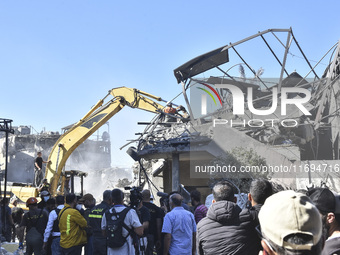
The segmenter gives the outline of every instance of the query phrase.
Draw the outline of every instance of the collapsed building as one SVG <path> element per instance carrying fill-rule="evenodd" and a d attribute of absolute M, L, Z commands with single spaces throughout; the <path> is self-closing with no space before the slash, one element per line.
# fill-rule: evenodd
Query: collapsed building
<path fill-rule="evenodd" d="M 289 29 L 269 29 L 234 43 L 229 44 L 195 58 L 175 69 L 174 74 L 181 87 L 189 117 L 179 113 L 172 122 L 165 121 L 164 116 L 156 116 L 151 122 L 139 124 L 147 125 L 144 132 L 138 136 L 136 149 L 139 156 L 152 165 L 149 170 L 154 182 L 168 192 L 184 186 L 186 190 L 199 189 L 204 196 L 210 193 L 209 182 L 216 177 L 234 180 L 245 178 L 255 178 L 263 175 L 284 186 L 296 189 L 325 185 L 337 191 L 340 190 L 339 174 L 340 176 L 339 119 L 340 58 L 339 51 L 340 45 L 337 43 L 313 66 L 302 50 L 291 28 Z M 257 72 L 240 52 L 245 47 L 253 49 L 254 55 L 260 48 L 247 45 L 255 40 L 262 42 L 267 54 L 251 60 L 260 62 L 270 55 L 274 61 L 270 66 L 263 66 Z M 298 57 L 292 51 L 293 46 L 309 70 L 302 76 L 293 65 L 287 65 L 289 57 Z M 269 78 L 262 78 L 263 71 L 267 68 L 271 70 L 273 65 L 279 66 L 279 70 Z M 242 157 L 263 159 L 263 165 L 259 166 L 259 161 L 250 162 L 240 160 L 237 168 L 233 168 L 234 163 Z M 215 160 L 227 158 L 231 164 L 224 160 L 224 165 L 217 165 Z M 275 48 L 269 44 L 270 40 L 276 42 L 279 53 L 275 52 Z M 253 78 L 246 78 L 245 69 L 252 74 Z M 238 67 L 239 76 L 231 73 Z M 329 63 L 324 64 L 326 56 L 330 57 Z"/>
<path fill-rule="evenodd" d="M 69 171 L 76 170 L 87 173 L 89 177 L 84 183 L 84 190 L 93 190 L 93 194 L 100 199 L 102 191 L 99 191 L 95 194 L 97 190 L 92 187 L 93 183 L 101 182 L 105 188 L 112 188 L 116 184 L 117 180 L 125 178 L 128 170 L 115 167 L 111 167 L 111 146 L 109 130 L 105 131 L 101 130 L 81 144 L 77 148 L 68 159 L 65 169 Z M 10 134 L 8 138 L 8 170 L 7 181 L 15 185 L 32 186 L 34 177 L 34 162 L 38 151 L 42 151 L 42 159 L 47 160 L 52 148 L 60 136 L 59 132 L 50 132 L 43 131 L 39 133 L 35 131 L 33 127 L 28 126 L 13 127 L 14 134 Z M 0 150 L 0 169 L 5 170 L 6 140 L 3 133 L 0 133 Z M 76 185 L 75 190 L 79 192 L 79 182 L 75 182 Z M 62 128 L 63 132 L 67 131 L 69 127 Z M 113 177 L 112 181 L 108 176 Z"/>

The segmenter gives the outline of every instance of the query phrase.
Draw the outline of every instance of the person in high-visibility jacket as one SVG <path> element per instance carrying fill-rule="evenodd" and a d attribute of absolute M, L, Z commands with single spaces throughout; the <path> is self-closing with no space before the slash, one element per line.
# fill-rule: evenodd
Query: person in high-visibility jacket
<path fill-rule="evenodd" d="M 68 255 L 81 255 L 82 250 L 82 246 L 87 243 L 87 233 L 86 235 L 87 222 L 83 216 L 81 215 L 79 211 L 75 209 L 77 203 L 77 199 L 75 195 L 71 193 L 66 196 L 66 202 L 64 208 L 60 212 L 58 216 L 59 221 L 60 237 L 60 245 L 63 251 L 63 254 Z"/>
<path fill-rule="evenodd" d="M 89 224 L 91 227 L 93 231 L 93 254 L 100 255 L 107 255 L 107 244 L 106 237 L 102 235 L 101 222 L 102 224 L 102 218 L 105 212 L 107 212 L 112 206 L 112 197 L 111 195 L 112 191 L 110 190 L 105 190 L 103 194 L 103 201 L 99 204 L 92 208 L 92 209 L 89 215 Z"/>

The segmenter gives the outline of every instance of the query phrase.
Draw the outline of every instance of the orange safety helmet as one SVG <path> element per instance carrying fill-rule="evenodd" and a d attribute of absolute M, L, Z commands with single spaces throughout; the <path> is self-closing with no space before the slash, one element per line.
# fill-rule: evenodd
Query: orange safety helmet
<path fill-rule="evenodd" d="M 38 200 L 34 197 L 30 197 L 26 202 L 26 206 L 28 207 L 30 205 L 37 204 L 38 202 Z"/>

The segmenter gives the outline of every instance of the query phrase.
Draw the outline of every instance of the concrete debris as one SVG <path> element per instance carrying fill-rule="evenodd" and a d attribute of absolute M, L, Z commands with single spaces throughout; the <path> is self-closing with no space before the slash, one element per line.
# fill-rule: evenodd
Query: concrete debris
<path fill-rule="evenodd" d="M 210 193 L 207 183 L 208 176 L 195 178 L 192 174 L 194 165 L 208 165 L 214 158 L 222 156 L 238 147 L 254 150 L 257 154 L 265 159 L 268 165 L 292 166 L 301 170 L 301 166 L 307 169 L 306 164 L 317 167 L 336 164 L 336 160 L 340 160 L 340 121 L 339 114 L 340 62 L 339 43 L 335 48 L 333 59 L 322 74 L 318 75 L 312 67 L 302 51 L 290 29 L 285 30 L 294 40 L 311 69 L 307 75 L 302 76 L 296 71 L 288 73 L 288 69 L 285 65 L 290 45 L 286 45 L 287 49 L 281 61 L 274 55 L 281 65 L 281 70 L 277 79 L 265 79 L 261 77 L 265 69 L 260 68 L 253 78 L 246 79 L 244 69 L 240 77 L 233 76 L 227 72 L 238 64 L 232 66 L 226 72 L 219 64 L 228 63 L 232 58 L 232 53 L 226 54 L 227 58 L 223 61 L 222 51 L 234 50 L 236 54 L 251 71 L 250 65 L 240 55 L 234 48 L 240 44 L 246 43 L 254 38 L 270 33 L 277 34 L 284 30 L 269 29 L 235 43 L 231 43 L 223 47 L 194 59 L 174 70 L 178 82 L 182 84 L 185 98 L 187 87 L 191 90 L 191 102 L 187 104 L 187 110 L 191 113 L 190 121 L 184 123 L 180 121 L 172 122 L 167 126 L 153 122 L 147 132 L 141 135 L 138 144 L 138 154 L 146 160 L 162 160 L 163 168 L 155 172 L 164 176 L 163 184 L 165 190 L 169 191 L 178 189 L 174 182 L 183 184 L 189 191 L 193 189 L 200 189 L 203 196 Z M 339 172 L 326 170 L 328 171 L 301 171 L 287 175 L 273 175 L 284 187 L 299 188 L 313 185 L 317 186 L 324 185 L 340 191 L 340 183 L 336 180 L 339 176 Z M 211 96 L 220 98 L 222 106 L 204 114 L 202 108 L 197 110 L 197 102 L 201 98 L 199 94 L 193 94 L 197 85 L 202 90 L 210 88 Z M 212 75 L 208 78 L 200 78 L 196 76 L 201 73 L 216 68 L 222 72 L 223 76 Z M 239 91 L 245 100 L 244 105 L 233 103 L 235 91 Z M 293 100 L 301 102 L 310 94 L 310 98 L 303 103 L 303 108 L 293 104 Z M 218 65 L 210 65 L 213 58 L 212 53 L 220 61 Z M 235 114 L 235 110 L 241 111 L 244 106 L 244 114 Z M 309 74 L 315 74 L 313 79 L 307 78 Z M 227 88 L 223 85 L 233 85 Z"/>

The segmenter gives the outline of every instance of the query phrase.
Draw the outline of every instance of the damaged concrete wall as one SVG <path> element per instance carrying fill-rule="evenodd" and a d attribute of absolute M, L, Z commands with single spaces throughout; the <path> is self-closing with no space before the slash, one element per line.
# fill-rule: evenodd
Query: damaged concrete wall
<path fill-rule="evenodd" d="M 12 182 L 31 183 L 33 182 L 34 170 L 34 161 L 38 151 L 42 151 L 42 159 L 47 160 L 50 152 L 55 143 L 59 139 L 60 135 L 56 134 L 41 134 L 37 135 L 9 135 L 8 154 L 8 181 Z M 74 153 L 69 158 L 65 167 L 66 170 L 78 170 L 86 172 L 98 170 L 111 167 L 111 161 L 110 142 L 109 140 L 103 141 L 94 141 L 88 139 L 76 149 Z M 5 138 L 0 138 L 0 169 L 4 171 L 5 165 Z M 43 169 L 45 169 L 45 164 L 43 164 Z"/>

